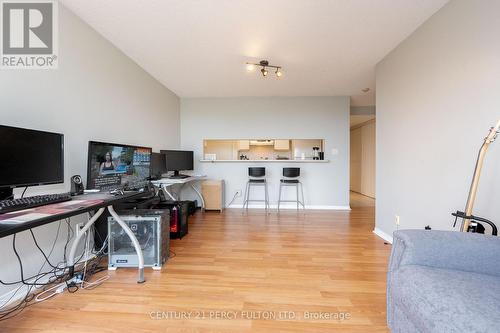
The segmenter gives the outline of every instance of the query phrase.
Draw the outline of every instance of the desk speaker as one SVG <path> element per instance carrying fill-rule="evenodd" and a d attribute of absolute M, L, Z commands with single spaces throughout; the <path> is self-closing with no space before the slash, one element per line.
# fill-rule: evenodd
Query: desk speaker
<path fill-rule="evenodd" d="M 75 175 L 71 177 L 71 189 L 70 194 L 73 196 L 80 195 L 84 193 L 84 189 L 83 180 L 80 175 Z"/>

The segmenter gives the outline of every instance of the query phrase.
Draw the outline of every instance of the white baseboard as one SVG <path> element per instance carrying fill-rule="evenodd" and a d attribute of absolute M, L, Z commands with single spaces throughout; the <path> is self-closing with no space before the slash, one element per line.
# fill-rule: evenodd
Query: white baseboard
<path fill-rule="evenodd" d="M 351 210 L 350 206 L 344 206 L 324 205 L 306 205 L 305 208 L 307 210 Z M 291 209 L 296 210 L 297 208 L 296 204 L 292 203 L 284 203 L 280 205 L 280 209 L 286 210 Z M 249 204 L 248 209 L 265 209 L 264 203 L 257 204 L 255 203 L 253 204 Z M 233 204 L 225 208 L 236 208 L 243 209 L 242 204 Z M 277 209 L 277 204 L 270 204 L 270 209 Z M 303 209 L 301 205 L 299 205 L 299 209 Z"/>
<path fill-rule="evenodd" d="M 375 227 L 375 228 L 373 231 L 373 233 L 387 242 L 391 244 L 393 243 L 393 239 L 392 235 L 390 235 L 386 233 L 379 229 L 380 228 Z"/>

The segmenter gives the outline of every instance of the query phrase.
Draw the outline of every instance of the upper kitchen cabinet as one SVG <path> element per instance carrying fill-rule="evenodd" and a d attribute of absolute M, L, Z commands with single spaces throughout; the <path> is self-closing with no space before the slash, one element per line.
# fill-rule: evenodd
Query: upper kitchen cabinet
<path fill-rule="evenodd" d="M 286 151 L 290 150 L 290 140 L 288 139 L 285 140 L 281 139 L 278 139 L 274 140 L 274 150 L 279 150 Z"/>
<path fill-rule="evenodd" d="M 237 142 L 237 146 L 239 151 L 245 151 L 250 149 L 250 140 L 238 140 Z"/>

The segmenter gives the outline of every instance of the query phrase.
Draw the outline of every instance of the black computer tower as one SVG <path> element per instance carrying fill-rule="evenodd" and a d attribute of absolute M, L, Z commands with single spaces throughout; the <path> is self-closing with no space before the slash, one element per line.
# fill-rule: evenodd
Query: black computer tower
<path fill-rule="evenodd" d="M 198 204 L 197 200 L 193 200 L 191 201 L 186 201 L 188 204 L 188 213 L 189 215 L 193 215 L 195 214 L 197 209 L 198 209 Z"/>
<path fill-rule="evenodd" d="M 164 201 L 153 206 L 156 209 L 168 209 L 170 212 L 170 239 L 182 239 L 188 232 L 189 201 Z"/>

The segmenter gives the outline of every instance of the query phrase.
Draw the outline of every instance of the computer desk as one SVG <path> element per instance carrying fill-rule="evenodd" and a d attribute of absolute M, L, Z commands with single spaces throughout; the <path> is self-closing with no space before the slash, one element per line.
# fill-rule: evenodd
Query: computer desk
<path fill-rule="evenodd" d="M 198 181 L 201 181 L 207 177 L 204 175 L 195 175 L 185 178 L 175 178 L 177 179 L 169 178 L 163 178 L 151 182 L 153 185 L 159 188 L 170 198 L 175 201 L 179 200 L 180 195 L 175 195 L 169 189 L 175 185 L 181 185 L 179 192 L 181 191 L 183 187 L 187 184 L 192 188 L 200 199 L 202 211 L 205 209 L 205 202 L 203 197 L 201 193 L 197 187 L 193 185 Z"/>
<path fill-rule="evenodd" d="M 106 208 L 127 234 L 131 240 L 138 256 L 139 266 L 139 272 L 138 283 L 144 283 L 144 257 L 139 243 L 134 234 L 125 222 L 118 216 L 113 207 L 116 204 L 131 199 L 137 198 L 144 195 L 145 192 L 133 191 L 118 195 L 114 195 L 107 193 L 91 193 L 75 196 L 69 201 L 42 206 L 8 213 L 0 214 L 0 238 L 6 237 L 23 231 L 57 221 L 93 211 L 97 211 L 87 222 L 72 244 L 68 260 L 69 276 L 73 276 L 75 261 L 75 256 L 78 245 L 84 235 L 104 212 Z"/>

